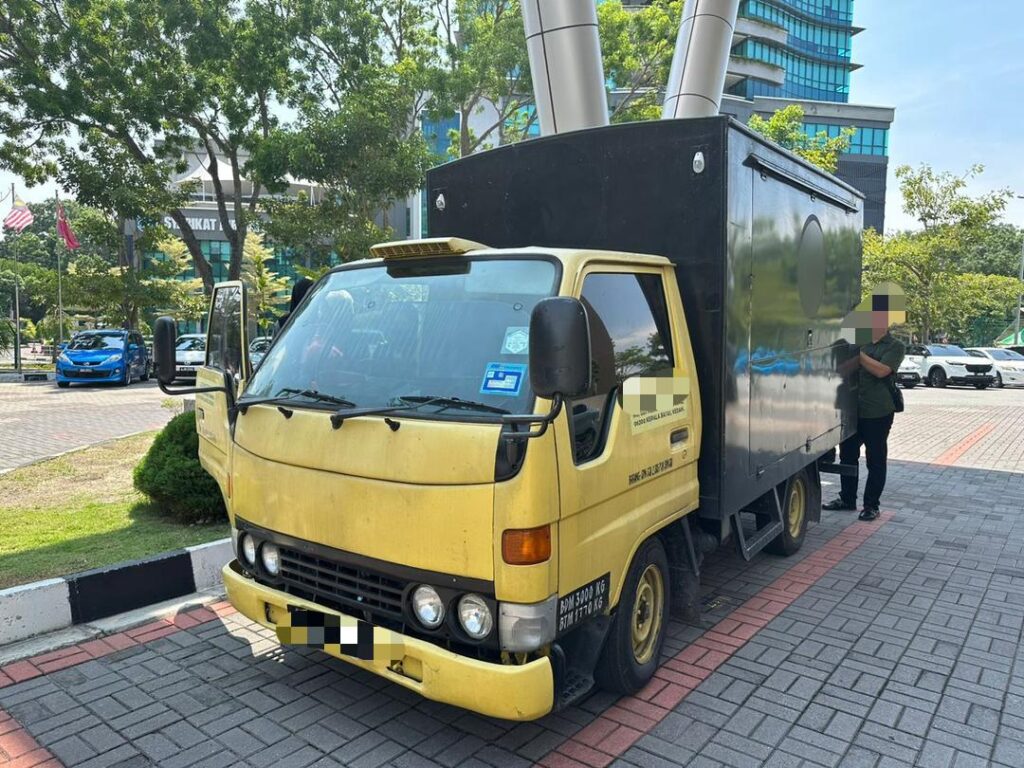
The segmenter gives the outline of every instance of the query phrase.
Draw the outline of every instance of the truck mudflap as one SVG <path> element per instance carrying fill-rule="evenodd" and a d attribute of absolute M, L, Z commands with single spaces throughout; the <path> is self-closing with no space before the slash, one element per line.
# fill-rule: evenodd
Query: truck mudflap
<path fill-rule="evenodd" d="M 554 678 L 555 699 L 554 704 L 555 711 L 563 709 L 577 702 L 595 686 L 594 671 L 611 623 L 611 616 L 606 614 L 587 619 L 566 636 L 552 644 L 550 656 Z"/>
<path fill-rule="evenodd" d="M 374 625 L 372 629 L 373 651 L 370 658 L 361 658 L 341 652 L 339 645 L 327 645 L 311 642 L 328 654 L 416 692 L 429 699 L 446 703 L 489 716 L 518 721 L 534 720 L 550 712 L 555 704 L 555 686 L 552 663 L 548 656 L 520 665 L 507 665 L 476 660 L 452 652 L 428 642 Z M 236 609 L 250 620 L 276 632 L 279 626 L 290 627 L 290 608 L 336 616 L 357 627 L 357 619 L 257 583 L 243 575 L 233 561 L 223 568 L 222 573 L 229 600 Z"/>

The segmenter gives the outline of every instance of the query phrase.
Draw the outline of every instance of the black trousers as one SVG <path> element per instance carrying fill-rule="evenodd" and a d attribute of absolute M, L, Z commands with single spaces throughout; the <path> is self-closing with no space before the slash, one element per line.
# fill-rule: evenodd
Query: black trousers
<path fill-rule="evenodd" d="M 861 445 L 865 448 L 867 470 L 868 474 L 864 494 L 864 506 L 877 508 L 885 485 L 887 465 L 887 440 L 894 418 L 893 414 L 879 418 L 859 418 L 857 433 L 841 443 L 839 448 L 840 464 L 858 467 Z M 858 477 L 854 475 L 841 475 L 841 498 L 849 504 L 856 505 Z"/>

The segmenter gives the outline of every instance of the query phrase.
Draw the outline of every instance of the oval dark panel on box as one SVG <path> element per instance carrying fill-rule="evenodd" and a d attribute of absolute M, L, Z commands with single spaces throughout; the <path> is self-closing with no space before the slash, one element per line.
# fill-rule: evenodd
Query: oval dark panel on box
<path fill-rule="evenodd" d="M 808 318 L 815 318 L 822 302 L 825 286 L 825 275 L 826 269 L 825 260 L 824 237 L 820 222 L 815 215 L 810 215 L 804 225 L 797 253 L 798 287 L 802 309 Z"/>

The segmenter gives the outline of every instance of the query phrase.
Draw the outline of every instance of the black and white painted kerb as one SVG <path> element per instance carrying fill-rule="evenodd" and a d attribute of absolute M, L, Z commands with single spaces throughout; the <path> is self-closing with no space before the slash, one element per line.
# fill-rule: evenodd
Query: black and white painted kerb
<path fill-rule="evenodd" d="M 47 632 L 93 621 L 196 592 L 220 584 L 220 569 L 234 557 L 230 538 L 216 541 L 143 559 L 0 590 L 0 646 Z"/>

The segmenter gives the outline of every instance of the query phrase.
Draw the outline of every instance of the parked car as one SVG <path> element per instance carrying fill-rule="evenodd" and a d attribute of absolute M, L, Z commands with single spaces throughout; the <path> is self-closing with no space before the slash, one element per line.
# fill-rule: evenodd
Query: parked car
<path fill-rule="evenodd" d="M 56 380 L 58 387 L 67 388 L 73 382 L 93 381 L 98 382 L 106 381 L 126 386 L 136 379 L 144 381 L 148 380 L 152 372 L 151 359 L 141 336 L 138 332 L 121 330 L 98 330 L 81 332 L 75 335 L 58 357 L 56 365 Z"/>
<path fill-rule="evenodd" d="M 175 354 L 175 378 L 195 379 L 197 370 L 204 365 L 206 352 L 206 334 L 185 334 L 178 337 Z"/>
<path fill-rule="evenodd" d="M 912 389 L 922 382 L 922 378 L 920 371 L 920 366 L 921 358 L 913 357 L 907 353 L 897 372 L 897 383 L 906 389 Z"/>
<path fill-rule="evenodd" d="M 249 353 L 250 363 L 253 370 L 257 368 L 271 345 L 272 337 L 268 336 L 256 337 L 249 345 Z"/>
<path fill-rule="evenodd" d="M 967 348 L 967 352 L 971 355 L 991 361 L 994 367 L 994 386 L 998 387 L 1009 386 L 1024 386 L 1024 355 L 1010 349 L 987 347 L 980 348 Z"/>
<path fill-rule="evenodd" d="M 931 344 L 927 345 L 913 345 L 907 349 L 907 356 L 919 359 L 919 371 L 925 386 L 942 388 L 950 384 L 973 386 L 979 389 L 985 389 L 993 383 L 994 377 L 992 373 L 993 365 L 991 361 L 978 359 L 960 347 L 952 344 Z"/>

